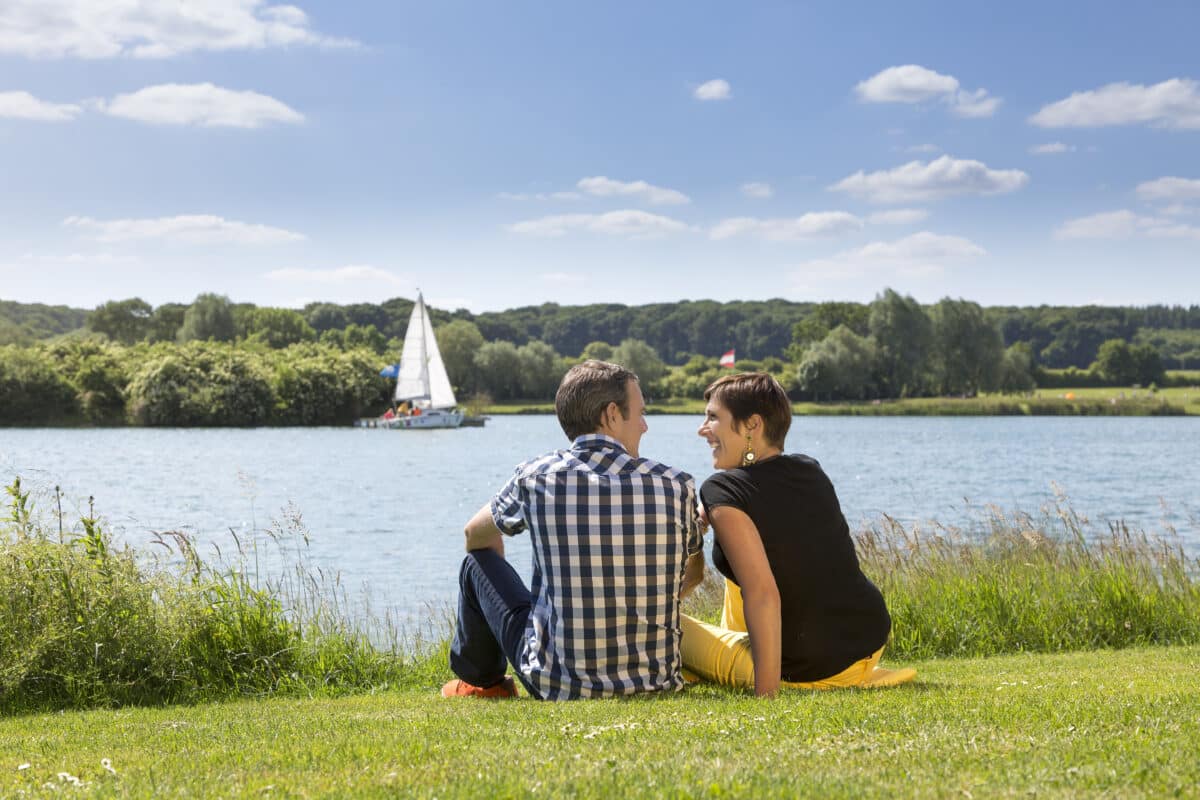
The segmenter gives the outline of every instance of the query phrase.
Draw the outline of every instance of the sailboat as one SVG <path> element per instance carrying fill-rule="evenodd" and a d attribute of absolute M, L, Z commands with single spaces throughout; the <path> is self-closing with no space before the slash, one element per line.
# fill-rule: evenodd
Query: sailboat
<path fill-rule="evenodd" d="M 464 413 L 455 409 L 457 402 L 441 356 L 422 294 L 418 293 L 405 336 L 394 396 L 395 404 L 407 403 L 412 412 L 380 421 L 380 426 L 401 429 L 456 428 L 462 424 Z"/>

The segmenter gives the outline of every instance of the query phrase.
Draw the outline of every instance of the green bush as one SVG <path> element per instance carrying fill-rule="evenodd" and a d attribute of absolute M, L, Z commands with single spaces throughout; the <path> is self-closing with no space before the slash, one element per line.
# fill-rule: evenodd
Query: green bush
<path fill-rule="evenodd" d="M 251 426 L 266 424 L 275 405 L 274 391 L 260 357 L 248 351 L 243 352 L 231 345 L 193 342 L 181 347 L 157 346 L 133 377 L 127 391 L 129 417 L 138 424 L 152 426 Z"/>
<path fill-rule="evenodd" d="M 77 409 L 75 392 L 69 383 L 38 350 L 9 345 L 0 347 L 0 425 L 43 425 L 57 423 L 71 418 Z"/>

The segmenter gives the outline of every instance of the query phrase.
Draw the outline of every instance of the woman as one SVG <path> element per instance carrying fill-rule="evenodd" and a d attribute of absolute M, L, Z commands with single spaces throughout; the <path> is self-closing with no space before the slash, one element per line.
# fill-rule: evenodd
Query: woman
<path fill-rule="evenodd" d="M 682 656 L 685 667 L 703 678 L 723 684 L 754 689 L 759 696 L 774 696 L 781 685 L 808 688 L 893 685 L 913 679 L 914 669 L 887 670 L 876 667 L 892 625 L 881 593 L 863 574 L 833 487 L 818 463 L 807 456 L 782 454 L 792 415 L 791 405 L 780 383 L 763 372 L 724 376 L 707 388 L 705 419 L 698 432 L 712 448 L 713 467 L 719 470 L 701 488 L 701 501 L 715 535 L 712 562 L 727 579 L 721 628 L 683 616 Z"/>

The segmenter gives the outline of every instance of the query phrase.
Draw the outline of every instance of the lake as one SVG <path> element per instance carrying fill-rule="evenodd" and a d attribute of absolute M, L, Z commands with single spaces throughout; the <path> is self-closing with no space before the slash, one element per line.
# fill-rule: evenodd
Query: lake
<path fill-rule="evenodd" d="M 53 486 L 61 485 L 69 520 L 87 512 L 88 495 L 118 538 L 150 551 L 153 532 L 180 530 L 192 535 L 207 556 L 214 545 L 229 553 L 234 534 L 245 543 L 288 515 L 299 514 L 309 533 L 312 564 L 339 574 L 352 597 L 368 592 L 376 612 L 386 608 L 403 620 L 414 620 L 454 599 L 464 523 L 510 475 L 516 462 L 567 443 L 553 416 L 493 417 L 484 428 L 431 431 L 394 431 L 347 428 L 222 429 L 0 429 L 0 482 L 20 475 L 43 513 L 54 507 Z M 988 505 L 1036 514 L 1060 493 L 1102 533 L 1105 520 L 1122 520 L 1154 532 L 1174 526 L 1192 556 L 1200 554 L 1200 420 L 1185 418 L 940 418 L 797 417 L 788 438 L 788 450 L 817 457 L 832 478 L 852 529 L 889 515 L 907 523 L 929 521 L 970 529 L 981 526 Z M 711 473 L 708 447 L 695 434 L 700 416 L 651 416 L 642 454 L 681 467 L 701 481 Z M 527 578 L 529 566 L 528 538 L 520 535 L 509 544 L 509 556 Z"/>

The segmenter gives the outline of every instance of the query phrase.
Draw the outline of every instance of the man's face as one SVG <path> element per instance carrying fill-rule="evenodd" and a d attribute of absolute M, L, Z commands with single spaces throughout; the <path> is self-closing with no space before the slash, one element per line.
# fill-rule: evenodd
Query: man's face
<path fill-rule="evenodd" d="M 643 396 L 638 382 L 630 379 L 626 385 L 626 403 L 629 413 L 627 419 L 622 418 L 619 408 L 614 415 L 615 419 L 611 422 L 609 434 L 619 441 L 631 456 L 638 457 L 640 441 L 643 435 L 649 429 L 645 420 L 645 405 Z"/>

